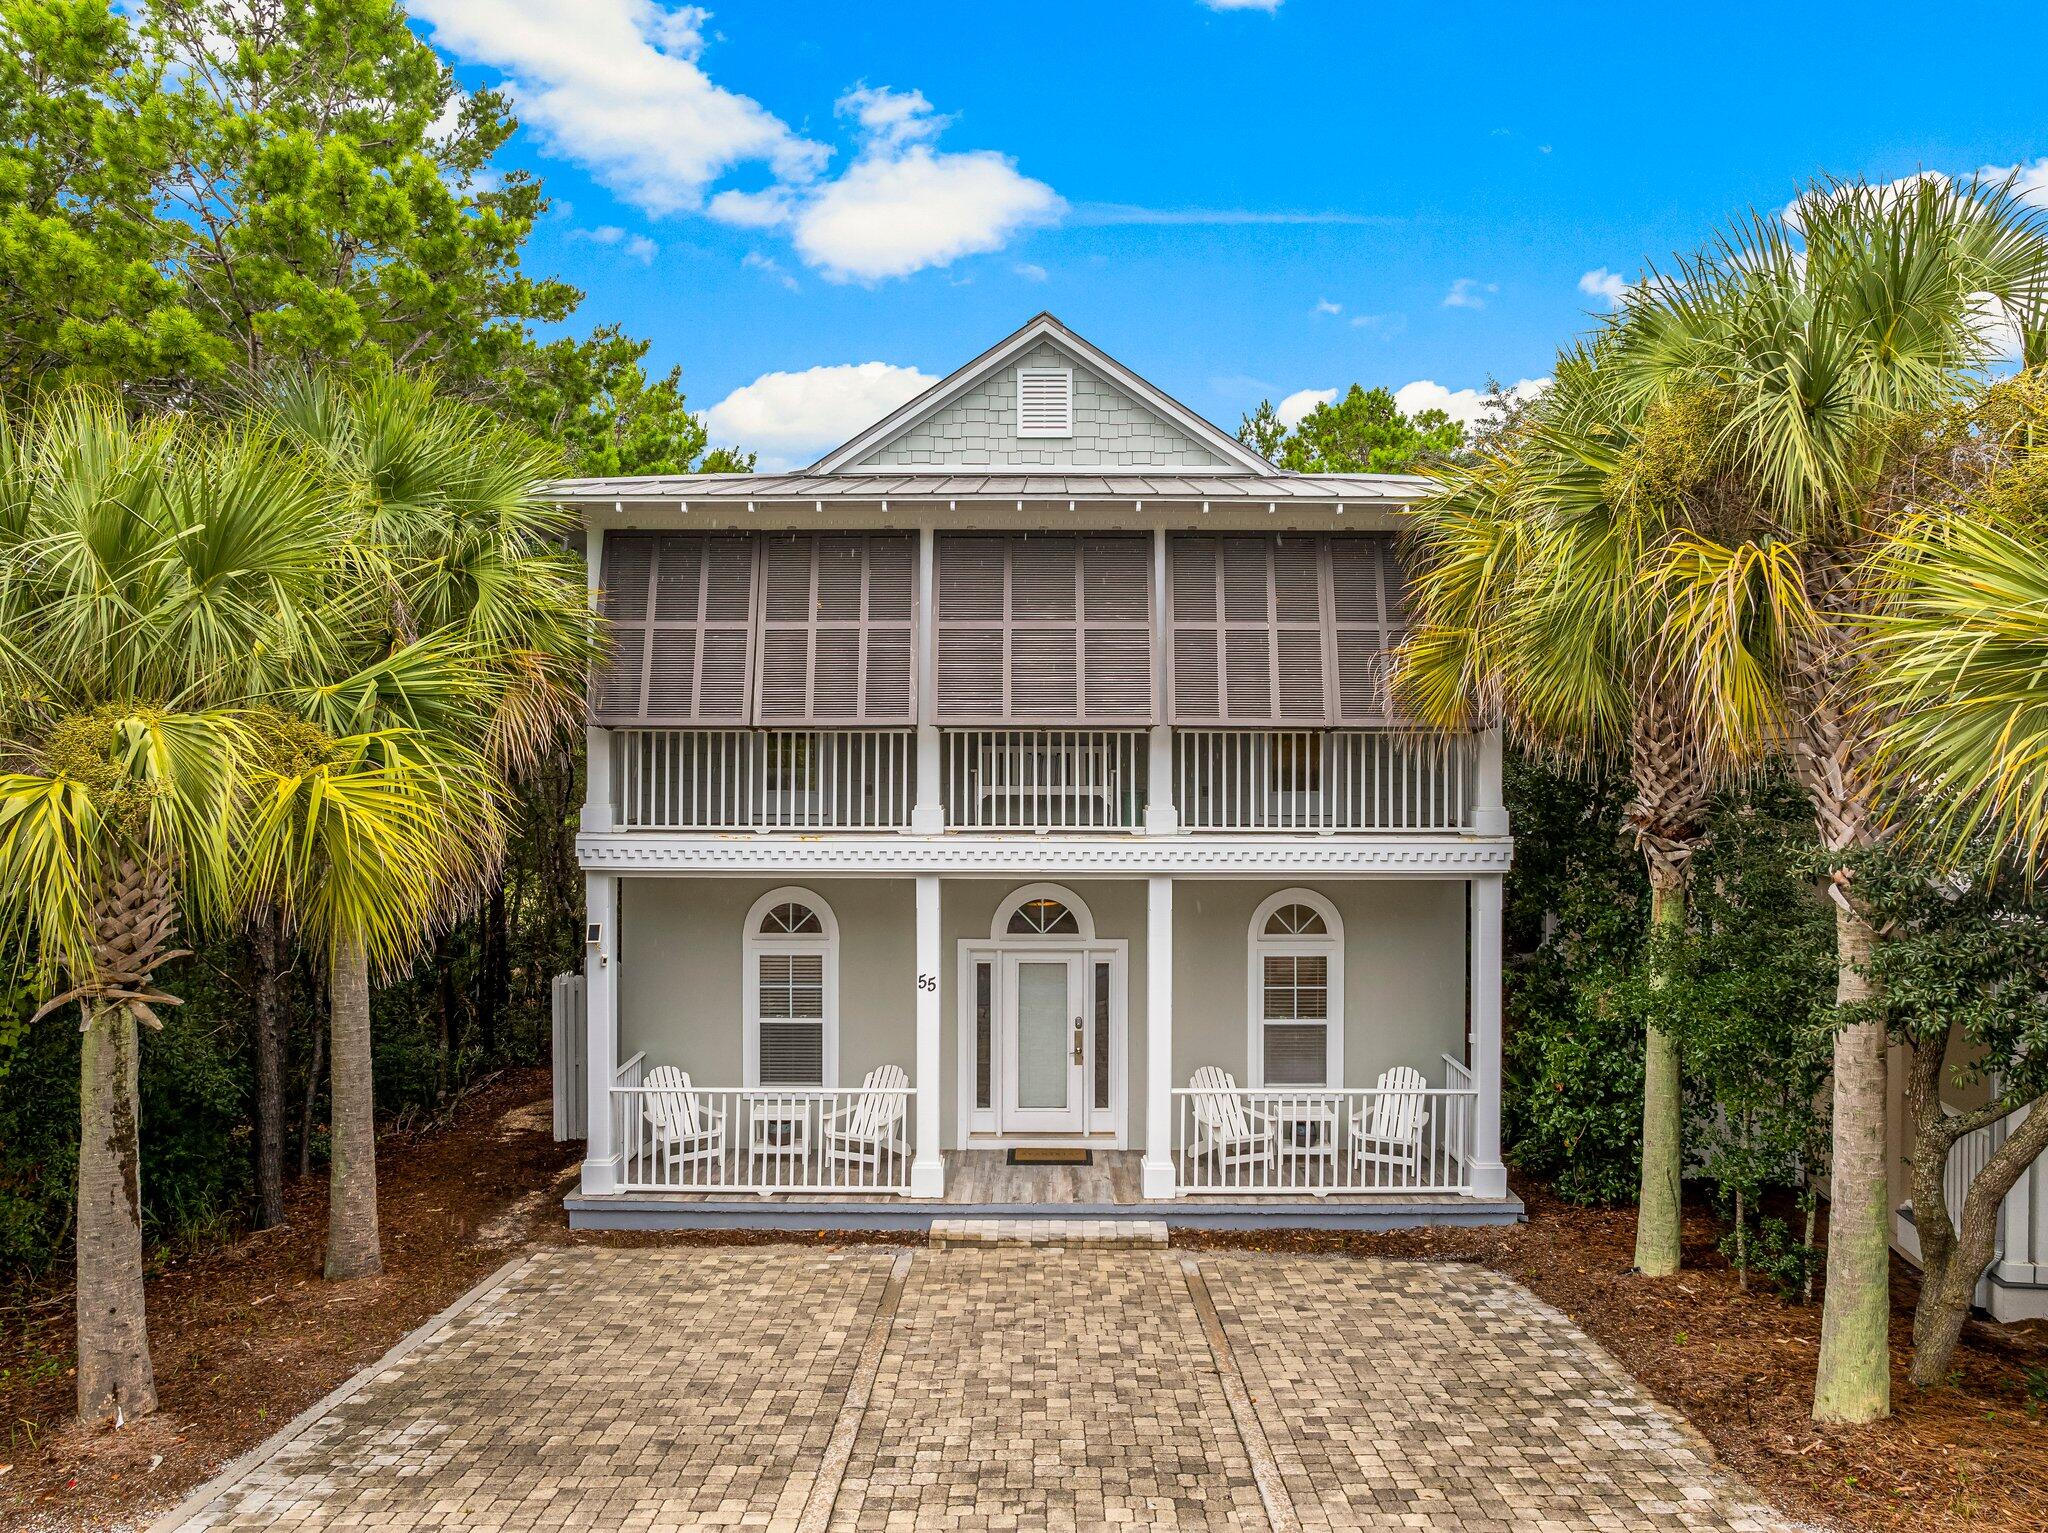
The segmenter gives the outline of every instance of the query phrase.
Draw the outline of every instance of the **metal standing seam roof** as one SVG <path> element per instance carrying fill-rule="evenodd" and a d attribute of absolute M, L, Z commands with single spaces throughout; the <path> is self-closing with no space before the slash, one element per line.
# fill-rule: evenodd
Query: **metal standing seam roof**
<path fill-rule="evenodd" d="M 790 502 L 833 500 L 1084 500 L 1129 499 L 1385 503 L 1410 503 L 1432 490 L 1430 479 L 1404 475 L 1278 474 L 1224 473 L 1164 469 L 1155 471 L 1079 473 L 955 472 L 844 472 L 824 474 L 711 474 L 558 480 L 544 487 L 548 498 L 571 502 L 609 501 Z"/>

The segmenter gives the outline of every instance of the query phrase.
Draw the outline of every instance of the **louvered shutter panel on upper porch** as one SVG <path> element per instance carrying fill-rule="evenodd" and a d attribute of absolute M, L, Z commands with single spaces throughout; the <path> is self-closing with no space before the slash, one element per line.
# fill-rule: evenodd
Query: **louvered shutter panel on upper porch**
<path fill-rule="evenodd" d="M 825 726 L 913 723 L 912 663 L 916 545 L 908 534 L 784 534 L 763 538 L 760 551 L 760 631 L 755 717 L 758 724 Z"/>
<path fill-rule="evenodd" d="M 1379 726 L 1400 722 L 1391 694 L 1391 655 L 1406 633 L 1405 577 L 1391 535 L 1334 536 L 1329 540 L 1333 618 L 1332 629 L 1336 671 L 1337 722 L 1352 726 Z"/>
<path fill-rule="evenodd" d="M 612 726 L 712 724 L 743 725 L 748 721 L 754 574 L 754 548 L 748 539 L 677 533 L 614 532 L 605 537 L 602 578 L 604 614 L 611 624 L 616 651 L 592 692 L 595 722 Z"/>
<path fill-rule="evenodd" d="M 1079 537 L 1058 535 L 948 536 L 938 539 L 936 651 L 938 718 L 950 724 L 1141 724 L 1151 722 L 1150 543 L 1142 537 Z"/>
<path fill-rule="evenodd" d="M 1330 721 L 1325 659 L 1325 562 L 1322 538 L 1310 535 L 1181 535 L 1169 540 L 1171 620 L 1171 685 L 1173 722 L 1183 724 L 1313 727 Z"/>

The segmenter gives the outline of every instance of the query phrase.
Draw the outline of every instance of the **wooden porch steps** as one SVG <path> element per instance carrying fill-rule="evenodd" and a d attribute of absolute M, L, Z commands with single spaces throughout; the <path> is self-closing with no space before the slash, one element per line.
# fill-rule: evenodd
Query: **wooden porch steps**
<path fill-rule="evenodd" d="M 933 1249 L 1003 1246 L 1063 1247 L 1070 1246 L 1147 1247 L 1165 1248 L 1168 1244 L 1168 1230 L 1164 1220 L 1136 1218 L 1092 1219 L 1060 1219 L 942 1217 L 931 1220 L 928 1243 Z"/>

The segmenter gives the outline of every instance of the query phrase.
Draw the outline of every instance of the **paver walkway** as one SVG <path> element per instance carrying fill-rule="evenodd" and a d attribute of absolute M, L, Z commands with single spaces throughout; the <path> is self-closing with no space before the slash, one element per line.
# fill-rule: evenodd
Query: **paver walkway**
<path fill-rule="evenodd" d="M 766 1248 L 544 1251 L 293 1433 L 172 1526 L 196 1529 L 545 1530 L 1016 1528 L 1323 1528 L 1505 1530 L 1775 1530 L 1788 1527 L 1710 1462 L 1702 1443 L 1564 1319 L 1501 1276 L 1459 1265 L 1115 1248 Z"/>

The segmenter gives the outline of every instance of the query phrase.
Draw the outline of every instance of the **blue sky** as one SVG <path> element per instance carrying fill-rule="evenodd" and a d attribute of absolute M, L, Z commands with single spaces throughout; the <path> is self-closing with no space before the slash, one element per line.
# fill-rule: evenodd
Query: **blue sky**
<path fill-rule="evenodd" d="M 1364 381 L 1464 410 L 1485 379 L 1540 380 L 1558 346 L 1606 308 L 1612 287 L 1748 207 L 1782 207 L 1808 177 L 2019 167 L 2048 206 L 2048 80 L 2025 60 L 2048 57 L 2048 6 L 2030 5 L 1589 7 L 1530 4 L 1436 9 L 1341 0 L 1039 0 L 1035 5 L 726 3 L 707 10 L 655 0 L 413 0 L 413 14 L 465 83 L 507 87 L 525 124 L 500 159 L 541 175 L 557 204 L 532 241 L 527 264 L 587 289 L 575 329 L 610 321 L 652 341 L 655 364 L 681 364 L 691 404 L 708 411 L 716 438 L 760 451 L 764 466 L 803 462 L 1045 308 L 1226 428 L 1255 403 Z"/>

